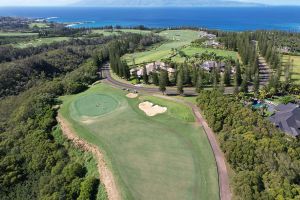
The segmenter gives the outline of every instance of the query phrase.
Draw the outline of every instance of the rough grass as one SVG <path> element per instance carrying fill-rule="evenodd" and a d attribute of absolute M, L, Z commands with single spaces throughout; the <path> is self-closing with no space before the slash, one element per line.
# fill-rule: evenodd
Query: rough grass
<path fill-rule="evenodd" d="M 38 33 L 34 33 L 18 32 L 0 32 L 0 37 L 20 37 L 29 36 L 33 36 L 38 35 Z"/>
<path fill-rule="evenodd" d="M 33 47 L 39 46 L 43 44 L 50 44 L 54 42 L 59 42 L 71 39 L 68 37 L 52 37 L 50 38 L 39 38 L 32 40 L 24 42 L 21 42 L 14 45 L 15 47 L 20 48 L 25 48 L 31 46 L 35 46 Z"/>
<path fill-rule="evenodd" d="M 201 54 L 205 52 L 211 53 L 213 52 L 217 54 L 215 55 L 226 57 L 230 57 L 236 60 L 238 55 L 237 52 L 226 50 L 210 48 L 196 47 L 188 46 L 188 47 L 181 49 L 187 56 L 191 57 L 195 55 L 196 54 Z M 173 60 L 179 62 L 184 62 L 185 58 L 181 57 L 178 55 L 174 57 Z"/>
<path fill-rule="evenodd" d="M 123 57 L 127 62 L 130 65 L 134 64 L 132 63 L 133 59 L 134 59 L 136 64 L 148 63 L 151 62 L 168 58 L 172 55 L 172 49 L 178 49 L 182 48 L 186 45 L 188 45 L 199 37 L 197 31 L 189 30 L 167 30 L 159 33 L 159 35 L 165 38 L 166 42 L 162 43 L 159 47 L 155 46 L 154 47 L 147 51 L 142 52 L 138 52 L 131 54 L 127 54 Z"/>
<path fill-rule="evenodd" d="M 139 99 L 129 99 L 125 97 L 126 92 L 101 84 L 92 87 L 87 91 L 77 95 L 62 97 L 63 103 L 60 112 L 70 123 L 79 136 L 91 143 L 97 145 L 104 153 L 109 166 L 111 167 L 118 183 L 123 199 L 141 199 L 145 200 L 150 199 L 162 199 L 166 200 L 171 199 L 219 199 L 217 171 L 215 162 L 212 151 L 206 136 L 202 128 L 193 123 L 189 123 L 181 119 L 184 116 L 191 116 L 191 111 L 180 104 L 146 96 L 142 98 L 149 98 L 155 103 L 165 105 L 169 108 L 169 112 L 152 117 L 146 116 L 143 111 L 138 109 L 138 104 L 142 101 Z M 77 99 L 87 95 L 92 95 L 95 94 L 102 94 L 109 95 L 120 102 L 118 109 L 107 115 L 93 119 L 93 123 L 87 124 L 82 123 L 72 116 L 74 107 L 71 106 Z"/>
<path fill-rule="evenodd" d="M 296 83 L 300 84 L 300 56 L 291 56 L 291 60 L 295 61 L 292 63 L 294 64 L 292 74 L 292 80 Z M 285 65 L 289 58 L 289 56 L 288 55 L 284 55 L 283 58 L 283 65 Z M 283 80 L 284 78 L 284 73 L 283 75 Z"/>
<path fill-rule="evenodd" d="M 32 28 L 47 28 L 50 26 L 46 23 L 38 22 L 34 23 L 29 24 L 29 27 Z"/>
<path fill-rule="evenodd" d="M 102 30 L 92 30 L 92 33 L 97 34 L 103 34 L 105 36 L 118 35 L 122 32 L 132 33 L 145 34 L 151 33 L 151 31 L 147 30 L 130 29 L 124 29 L 114 30 L 108 29 L 104 29 Z"/>

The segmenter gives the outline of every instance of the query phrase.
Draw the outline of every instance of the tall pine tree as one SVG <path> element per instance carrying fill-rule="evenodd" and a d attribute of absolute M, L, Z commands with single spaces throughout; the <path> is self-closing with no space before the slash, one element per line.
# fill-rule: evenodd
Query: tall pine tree
<path fill-rule="evenodd" d="M 180 95 L 182 95 L 184 93 L 183 86 L 183 74 L 182 70 L 180 70 L 177 75 L 176 83 L 177 87 L 177 90 Z"/>

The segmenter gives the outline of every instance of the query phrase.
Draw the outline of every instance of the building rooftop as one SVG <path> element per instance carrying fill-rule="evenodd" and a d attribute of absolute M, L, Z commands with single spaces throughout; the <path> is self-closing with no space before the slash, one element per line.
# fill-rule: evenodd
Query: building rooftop
<path fill-rule="evenodd" d="M 281 104 L 275 107 L 275 109 L 276 113 L 269 118 L 271 122 L 283 131 L 295 137 L 298 137 L 300 134 L 300 109 L 298 105 L 290 103 L 286 105 L 282 104 Z"/>

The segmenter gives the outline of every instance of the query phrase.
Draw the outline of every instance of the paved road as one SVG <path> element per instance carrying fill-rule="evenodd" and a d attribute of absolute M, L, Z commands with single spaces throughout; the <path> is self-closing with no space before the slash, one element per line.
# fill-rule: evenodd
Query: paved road
<path fill-rule="evenodd" d="M 124 83 L 116 80 L 111 77 L 109 65 L 108 64 L 103 67 L 102 68 L 103 72 L 102 73 L 103 79 L 104 77 L 106 81 L 115 85 L 117 85 L 123 88 L 140 91 L 151 93 L 161 93 L 158 87 L 144 87 L 136 86 L 132 84 Z M 198 94 L 193 87 L 185 87 L 184 90 L 184 95 L 189 96 L 197 96 Z M 172 88 L 168 87 L 166 91 L 166 94 L 171 96 L 172 95 L 178 95 L 177 88 Z M 226 86 L 224 94 L 233 94 L 234 90 L 234 87 L 227 87 Z"/>
<path fill-rule="evenodd" d="M 265 59 L 261 56 L 259 56 L 259 71 L 260 85 L 267 85 L 268 82 L 270 77 L 271 71 L 271 70 L 268 65 Z"/>
<path fill-rule="evenodd" d="M 217 166 L 220 196 L 220 200 L 231 200 L 231 193 L 229 183 L 229 179 L 225 159 L 224 155 L 219 146 L 218 142 L 214 133 L 205 120 L 203 116 L 196 105 L 186 101 L 174 98 L 167 96 L 159 95 L 161 94 L 158 88 L 151 88 L 137 87 L 133 85 L 125 83 L 120 82 L 112 78 L 110 74 L 109 66 L 107 64 L 103 69 L 103 73 L 104 81 L 109 84 L 115 87 L 122 88 L 127 88 L 132 90 L 136 90 L 142 92 L 148 93 L 175 101 L 179 101 L 191 107 L 196 119 L 196 122 L 200 124 L 204 129 L 211 146 L 216 162 Z M 197 95 L 194 90 L 190 89 L 185 89 L 185 95 Z M 168 89 L 167 94 L 172 95 L 177 94 L 176 89 Z"/>

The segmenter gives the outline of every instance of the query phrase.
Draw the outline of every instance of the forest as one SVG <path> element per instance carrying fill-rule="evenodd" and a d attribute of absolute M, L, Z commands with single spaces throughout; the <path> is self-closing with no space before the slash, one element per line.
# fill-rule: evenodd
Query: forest
<path fill-rule="evenodd" d="M 234 176 L 232 182 L 234 193 L 238 199 L 244 200 L 259 199 L 300 199 L 300 151 L 299 140 L 288 136 L 280 131 L 266 119 L 260 116 L 259 112 L 253 112 L 250 108 L 243 106 L 235 96 L 226 96 L 215 90 L 213 91 L 202 91 L 199 95 L 197 99 L 198 106 L 203 112 L 210 126 L 218 136 L 219 141 L 227 160 L 234 172 Z"/>
<path fill-rule="evenodd" d="M 108 60 L 110 50 L 115 43 L 120 43 L 128 47 L 123 51 L 133 51 L 140 48 L 144 48 L 146 36 L 125 33 L 119 36 L 85 41 L 78 40 L 52 46 L 29 49 L 25 56 L 18 56 L 18 49 L 11 49 L 12 56 L 2 60 L 0 67 L 1 73 L 0 128 L 0 186 L 0 193 L 1 199 L 102 199 L 106 199 L 106 193 L 97 176 L 92 176 L 83 157 L 83 153 L 73 153 L 79 151 L 73 145 L 61 139 L 61 134 L 55 118 L 57 113 L 56 107 L 60 104 L 57 98 L 62 95 L 80 93 L 98 79 L 98 67 Z"/>

